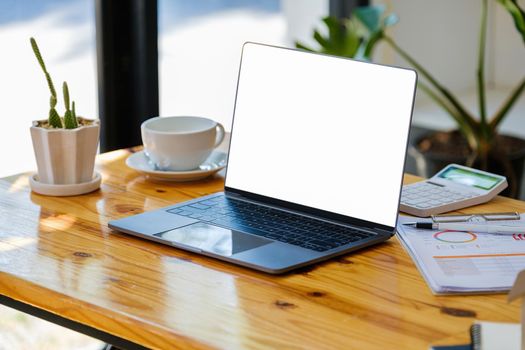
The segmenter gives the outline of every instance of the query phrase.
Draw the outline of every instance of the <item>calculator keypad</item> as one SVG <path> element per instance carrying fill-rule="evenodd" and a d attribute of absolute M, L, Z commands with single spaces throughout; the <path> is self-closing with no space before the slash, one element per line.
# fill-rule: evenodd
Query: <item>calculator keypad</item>
<path fill-rule="evenodd" d="M 449 188 L 425 182 L 420 182 L 410 185 L 404 186 L 402 192 L 401 203 L 408 206 L 420 209 L 427 209 L 437 207 L 479 196 L 475 193 L 465 192 L 459 192 Z"/>

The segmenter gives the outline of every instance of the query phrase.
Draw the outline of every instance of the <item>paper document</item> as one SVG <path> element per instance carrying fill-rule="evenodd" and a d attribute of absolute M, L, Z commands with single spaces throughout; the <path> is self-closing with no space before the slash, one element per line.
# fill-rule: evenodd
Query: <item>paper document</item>
<path fill-rule="evenodd" d="M 481 322 L 477 321 L 471 328 L 472 349 L 489 350 L 498 350 L 502 349 L 507 350 L 521 350 L 521 326 L 519 323 Z"/>
<path fill-rule="evenodd" d="M 416 221 L 421 222 L 429 219 L 400 216 L 397 227 L 397 232 L 402 243 L 408 251 L 434 293 L 464 293 L 501 292 L 510 290 L 518 273 L 525 268 L 525 234 L 512 234 L 500 235 L 484 233 L 452 231 L 447 230 L 441 231 L 421 229 L 403 225 L 403 223 Z M 525 220 L 521 214 L 522 220 L 497 221 L 498 225 L 504 224 L 519 227 L 525 226 Z"/>

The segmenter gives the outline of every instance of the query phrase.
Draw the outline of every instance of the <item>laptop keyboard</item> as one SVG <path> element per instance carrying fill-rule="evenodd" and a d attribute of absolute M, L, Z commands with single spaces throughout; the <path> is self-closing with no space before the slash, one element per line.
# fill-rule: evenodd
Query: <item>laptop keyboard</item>
<path fill-rule="evenodd" d="M 168 210 L 171 213 L 188 217 L 212 224 L 253 234 L 286 243 L 321 252 L 374 236 L 375 234 L 318 220 L 279 210 L 238 200 L 229 199 L 223 195 L 184 206 Z"/>

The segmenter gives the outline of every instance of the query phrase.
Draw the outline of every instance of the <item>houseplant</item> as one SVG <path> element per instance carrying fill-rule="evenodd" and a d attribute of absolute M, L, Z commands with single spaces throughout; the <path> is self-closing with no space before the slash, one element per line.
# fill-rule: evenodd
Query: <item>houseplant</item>
<path fill-rule="evenodd" d="M 33 191 L 47 195 L 75 195 L 90 192 L 100 187 L 100 177 L 98 173 L 94 174 L 94 165 L 99 139 L 99 121 L 77 117 L 76 113 L 75 102 L 70 106 L 69 89 L 65 81 L 62 87 L 65 111 L 62 118 L 56 110 L 57 102 L 57 93 L 50 75 L 47 69 L 35 39 L 31 38 L 30 43 L 37 60 L 45 76 L 50 93 L 50 107 L 47 119 L 33 121 L 33 124 L 30 129 L 39 175 L 31 177 L 30 182 Z"/>
<path fill-rule="evenodd" d="M 327 30 L 327 35 L 323 36 L 317 29 L 314 30 L 313 37 L 320 47 L 318 49 L 312 48 L 298 41 L 294 42 L 296 47 L 307 51 L 316 52 L 345 57 L 369 61 L 375 47 L 379 40 L 379 36 L 376 34 L 377 30 L 369 29 L 368 24 L 374 28 L 379 27 L 383 29 L 395 24 L 399 20 L 395 14 L 383 15 L 384 11 L 384 5 L 361 7 L 354 11 L 354 15 L 349 19 L 340 19 L 330 16 L 323 18 L 322 20 Z"/>
<path fill-rule="evenodd" d="M 384 6 L 374 6 L 357 8 L 353 13 L 352 23 L 358 22 L 362 27 L 354 25 L 345 27 L 357 30 L 366 30 L 366 34 L 360 34 L 361 52 L 365 53 L 362 58 L 370 58 L 377 43 L 385 42 L 418 71 L 420 78 L 418 88 L 425 93 L 450 115 L 457 124 L 457 129 L 449 132 L 434 132 L 417 141 L 413 151 L 419 163 L 426 162 L 426 168 L 432 168 L 434 172 L 450 162 L 457 162 L 485 170 L 505 175 L 510 183 L 505 195 L 518 196 L 525 157 L 525 140 L 503 135 L 498 132 L 499 126 L 525 88 L 525 77 L 520 81 L 500 107 L 490 118 L 487 114 L 486 100 L 485 65 L 485 53 L 487 22 L 488 0 L 482 0 L 482 15 L 480 28 L 477 75 L 477 88 L 479 104 L 479 115 L 474 114 L 466 108 L 458 98 L 407 52 L 398 45 L 385 31 L 386 27 L 395 23 L 398 18 L 394 15 L 384 16 Z M 516 28 L 525 42 L 525 13 L 519 6 L 516 0 L 497 0 L 507 11 L 514 21 Z M 341 34 L 334 33 L 335 27 L 329 33 L 328 43 Z"/>

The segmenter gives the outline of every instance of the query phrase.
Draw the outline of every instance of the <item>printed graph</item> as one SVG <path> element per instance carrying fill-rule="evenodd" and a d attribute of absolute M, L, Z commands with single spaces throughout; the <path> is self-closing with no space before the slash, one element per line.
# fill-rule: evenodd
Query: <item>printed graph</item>
<path fill-rule="evenodd" d="M 447 231 L 441 231 L 434 234 L 433 238 L 439 241 L 447 243 L 467 243 L 475 241 L 477 239 L 477 235 L 471 232 L 466 232 L 446 230 Z"/>

